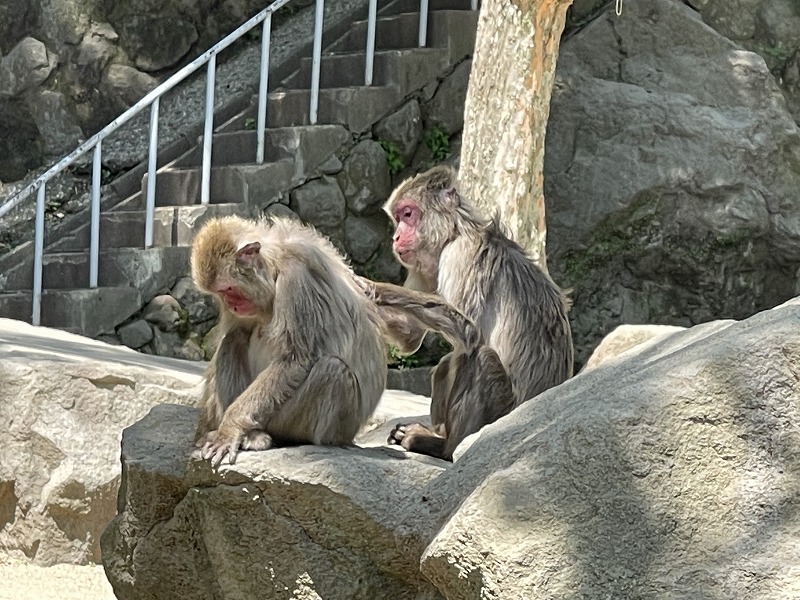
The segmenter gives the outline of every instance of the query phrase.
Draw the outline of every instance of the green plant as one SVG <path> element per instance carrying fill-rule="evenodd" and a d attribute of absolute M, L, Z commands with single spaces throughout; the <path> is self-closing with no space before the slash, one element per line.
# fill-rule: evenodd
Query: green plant
<path fill-rule="evenodd" d="M 443 160 L 450 156 L 451 150 L 449 136 L 445 130 L 438 126 L 428 131 L 425 137 L 425 144 L 430 150 L 435 161 L 436 160 Z"/>
<path fill-rule="evenodd" d="M 396 174 L 403 170 L 406 166 L 402 157 L 400 150 L 397 145 L 390 141 L 380 140 L 379 143 L 385 152 L 388 166 L 392 175 Z"/>
<path fill-rule="evenodd" d="M 787 61 L 794 54 L 794 49 L 790 48 L 786 48 L 781 46 L 775 46 L 773 47 L 763 47 L 763 54 L 764 54 L 781 62 Z"/>
<path fill-rule="evenodd" d="M 393 345 L 389 345 L 388 350 L 389 357 L 392 364 L 397 364 L 401 370 L 419 366 L 419 359 L 413 355 L 405 355 L 401 354 L 398 348 Z"/>
<path fill-rule="evenodd" d="M 252 118 L 246 118 L 244 122 L 244 128 L 247 130 L 254 130 L 256 127 L 256 119 L 251 117 Z"/>

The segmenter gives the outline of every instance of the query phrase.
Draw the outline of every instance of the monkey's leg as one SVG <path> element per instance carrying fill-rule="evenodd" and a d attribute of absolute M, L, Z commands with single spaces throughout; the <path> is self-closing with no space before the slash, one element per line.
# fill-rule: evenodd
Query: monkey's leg
<path fill-rule="evenodd" d="M 360 414 L 360 389 L 354 373 L 341 358 L 333 356 L 326 356 L 319 359 L 313 366 L 294 397 L 283 406 L 269 421 L 266 428 L 269 433 L 279 440 L 297 443 L 308 443 L 320 445 L 351 445 L 355 436 L 362 425 Z"/>
<path fill-rule="evenodd" d="M 496 352 L 490 346 L 482 346 L 477 351 L 465 356 L 463 361 L 458 366 L 458 371 L 451 376 L 453 384 L 448 399 L 447 413 L 445 420 L 447 435 L 444 454 L 450 460 L 455 449 L 467 436 L 478 431 L 484 426 L 511 412 L 516 403 L 510 379 Z"/>
<path fill-rule="evenodd" d="M 432 390 L 431 419 L 434 426 L 432 430 L 420 424 L 399 425 L 390 433 L 389 442 L 399 444 L 408 450 L 450 460 L 456 447 L 469 435 L 511 411 L 516 403 L 509 378 L 496 352 L 488 346 L 483 346 L 470 354 L 452 353 L 443 358 L 432 375 Z"/>
<path fill-rule="evenodd" d="M 450 352 L 442 358 L 431 374 L 431 407 L 430 411 L 431 423 L 435 427 L 446 424 L 453 388 L 455 384 L 455 377 L 463 365 L 465 358 L 464 353 Z"/>
<path fill-rule="evenodd" d="M 450 411 L 450 405 L 455 376 L 464 360 L 464 353 L 451 352 L 442 358 L 437 366 L 433 369 L 431 377 L 431 429 L 419 423 L 407 424 L 398 424 L 391 432 L 387 441 L 391 444 L 398 444 L 407 450 L 450 460 L 445 454 L 447 433 L 446 424 L 447 416 Z"/>
<path fill-rule="evenodd" d="M 206 435 L 206 441 L 201 451 L 201 456 L 205 459 L 211 459 L 212 466 L 217 467 L 226 455 L 230 464 L 234 464 L 237 452 L 246 445 L 250 448 L 262 448 L 271 446 L 271 440 L 263 434 L 264 430 L 268 434 L 267 426 L 295 396 L 308 374 L 307 367 L 300 361 L 287 358 L 283 360 L 276 360 L 258 374 L 254 381 L 226 409 L 218 428 Z"/>

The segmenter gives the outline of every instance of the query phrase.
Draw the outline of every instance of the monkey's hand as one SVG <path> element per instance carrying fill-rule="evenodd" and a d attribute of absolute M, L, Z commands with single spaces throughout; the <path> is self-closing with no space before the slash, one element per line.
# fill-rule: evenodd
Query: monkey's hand
<path fill-rule="evenodd" d="M 356 284 L 369 299 L 374 302 L 376 300 L 377 294 L 376 286 L 374 282 L 368 279 L 354 274 L 353 277 Z"/>
<path fill-rule="evenodd" d="M 249 450 L 254 451 L 267 450 L 273 446 L 273 439 L 267 432 L 260 430 L 253 430 L 233 436 L 233 441 L 225 442 L 217 429 L 205 435 L 197 442 L 197 446 L 202 448 L 200 454 L 203 459 L 212 458 L 212 466 L 218 466 L 227 453 L 229 464 L 234 464 L 238 450 Z"/>
<path fill-rule="evenodd" d="M 201 455 L 203 459 L 210 459 L 213 467 L 215 468 L 219 466 L 225 456 L 227 455 L 229 464 L 234 464 L 238 452 L 242 445 L 244 434 L 240 432 L 233 432 L 226 435 L 220 427 L 220 430 L 211 431 L 205 437 L 205 443 L 201 450 Z"/>

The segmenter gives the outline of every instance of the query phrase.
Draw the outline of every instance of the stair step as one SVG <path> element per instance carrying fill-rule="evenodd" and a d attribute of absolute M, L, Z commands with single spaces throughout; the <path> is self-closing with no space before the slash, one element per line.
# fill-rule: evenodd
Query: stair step
<path fill-rule="evenodd" d="M 399 85 L 403 91 L 409 91 L 420 87 L 434 78 L 446 67 L 449 61 L 447 55 L 438 48 L 407 48 L 379 51 L 374 53 L 374 72 L 373 85 L 380 86 Z M 339 54 L 324 54 L 321 59 L 320 76 L 320 89 L 363 85 L 366 58 L 362 48 L 362 51 Z M 312 59 L 308 56 L 301 60 L 301 67 L 282 83 L 288 89 L 311 89 Z"/>
<path fill-rule="evenodd" d="M 342 125 L 355 134 L 366 131 L 376 122 L 391 111 L 405 96 L 397 86 L 387 87 L 361 86 L 359 87 L 331 88 L 320 90 L 318 101 L 317 123 Z M 293 90 L 276 90 L 270 94 L 271 100 L 267 116 L 268 126 L 297 126 L 310 125 L 309 118 L 310 89 Z"/>
<path fill-rule="evenodd" d="M 420 5 L 419 0 L 395 0 L 379 11 L 379 16 L 393 15 L 403 13 L 414 13 L 419 11 Z M 470 0 L 429 0 L 429 11 L 454 10 L 471 11 L 471 4 Z"/>
<path fill-rule="evenodd" d="M 43 290 L 41 301 L 41 325 L 77 332 L 90 337 L 113 333 L 115 326 L 140 310 L 142 303 L 140 291 L 132 287 L 99 287 L 93 289 Z M 32 311 L 32 291 L 18 291 L 10 293 L 0 293 L 0 317 L 15 319 L 30 323 Z"/>
<path fill-rule="evenodd" d="M 214 216 L 224 216 L 234 214 L 244 214 L 246 208 L 239 203 L 203 205 L 195 206 L 156 207 L 154 216 L 153 245 L 157 247 L 187 245 L 192 241 L 186 229 L 196 226 L 200 217 L 207 219 Z M 145 210 L 122 210 L 118 209 L 101 214 L 99 231 L 100 235 L 100 250 L 119 248 L 144 248 L 145 228 Z M 62 252 L 76 252 L 88 250 L 90 242 L 90 227 L 88 223 L 74 230 L 70 236 L 61 238 L 45 248 L 47 253 Z"/>
<path fill-rule="evenodd" d="M 409 49 L 418 47 L 419 21 L 419 12 L 409 12 L 378 18 L 376 23 L 375 47 L 376 51 L 385 50 Z M 464 11 L 444 10 L 429 12 L 426 48 L 446 48 L 449 40 L 448 33 L 448 21 Z M 348 33 L 328 47 L 326 51 L 338 53 L 347 52 L 365 51 L 368 25 L 368 20 L 361 20 L 353 23 Z"/>
<path fill-rule="evenodd" d="M 172 286 L 177 277 L 189 274 L 190 246 L 175 246 L 144 249 L 125 248 L 111 249 L 99 252 L 98 283 L 100 287 L 133 287 L 138 290 L 144 302 Z M 89 252 L 60 252 L 43 255 L 42 288 L 49 291 L 88 288 L 89 282 Z M 15 289 L 9 286 L 7 292 L 31 290 L 31 281 L 28 280 Z"/>

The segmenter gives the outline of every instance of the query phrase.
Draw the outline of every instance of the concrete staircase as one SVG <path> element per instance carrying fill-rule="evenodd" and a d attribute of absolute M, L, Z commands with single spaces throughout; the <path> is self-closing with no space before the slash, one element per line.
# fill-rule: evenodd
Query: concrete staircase
<path fill-rule="evenodd" d="M 110 332 L 178 278 L 188 273 L 191 237 L 199 224 L 215 215 L 256 215 L 269 201 L 306 180 L 345 143 L 364 132 L 409 96 L 445 73 L 472 53 L 478 13 L 469 10 L 470 0 L 430 0 L 427 48 L 417 48 L 419 0 L 393 0 L 378 12 L 373 86 L 363 86 L 367 21 L 357 20 L 323 52 L 317 125 L 307 124 L 311 74 L 311 58 L 300 58 L 294 71 L 268 94 L 265 164 L 254 165 L 256 149 L 256 96 L 234 111 L 229 108 L 216 113 L 212 157 L 210 205 L 200 206 L 200 168 L 202 157 L 202 136 L 192 144 L 178 144 L 159 153 L 153 247 L 144 250 L 144 192 L 147 182 L 144 163 L 115 180 L 101 202 L 99 288 L 89 289 L 89 212 L 79 213 L 46 238 L 43 268 L 42 325 L 64 329 L 91 337 Z M 31 322 L 33 254 L 30 242 L 0 258 L 0 316 Z"/>

